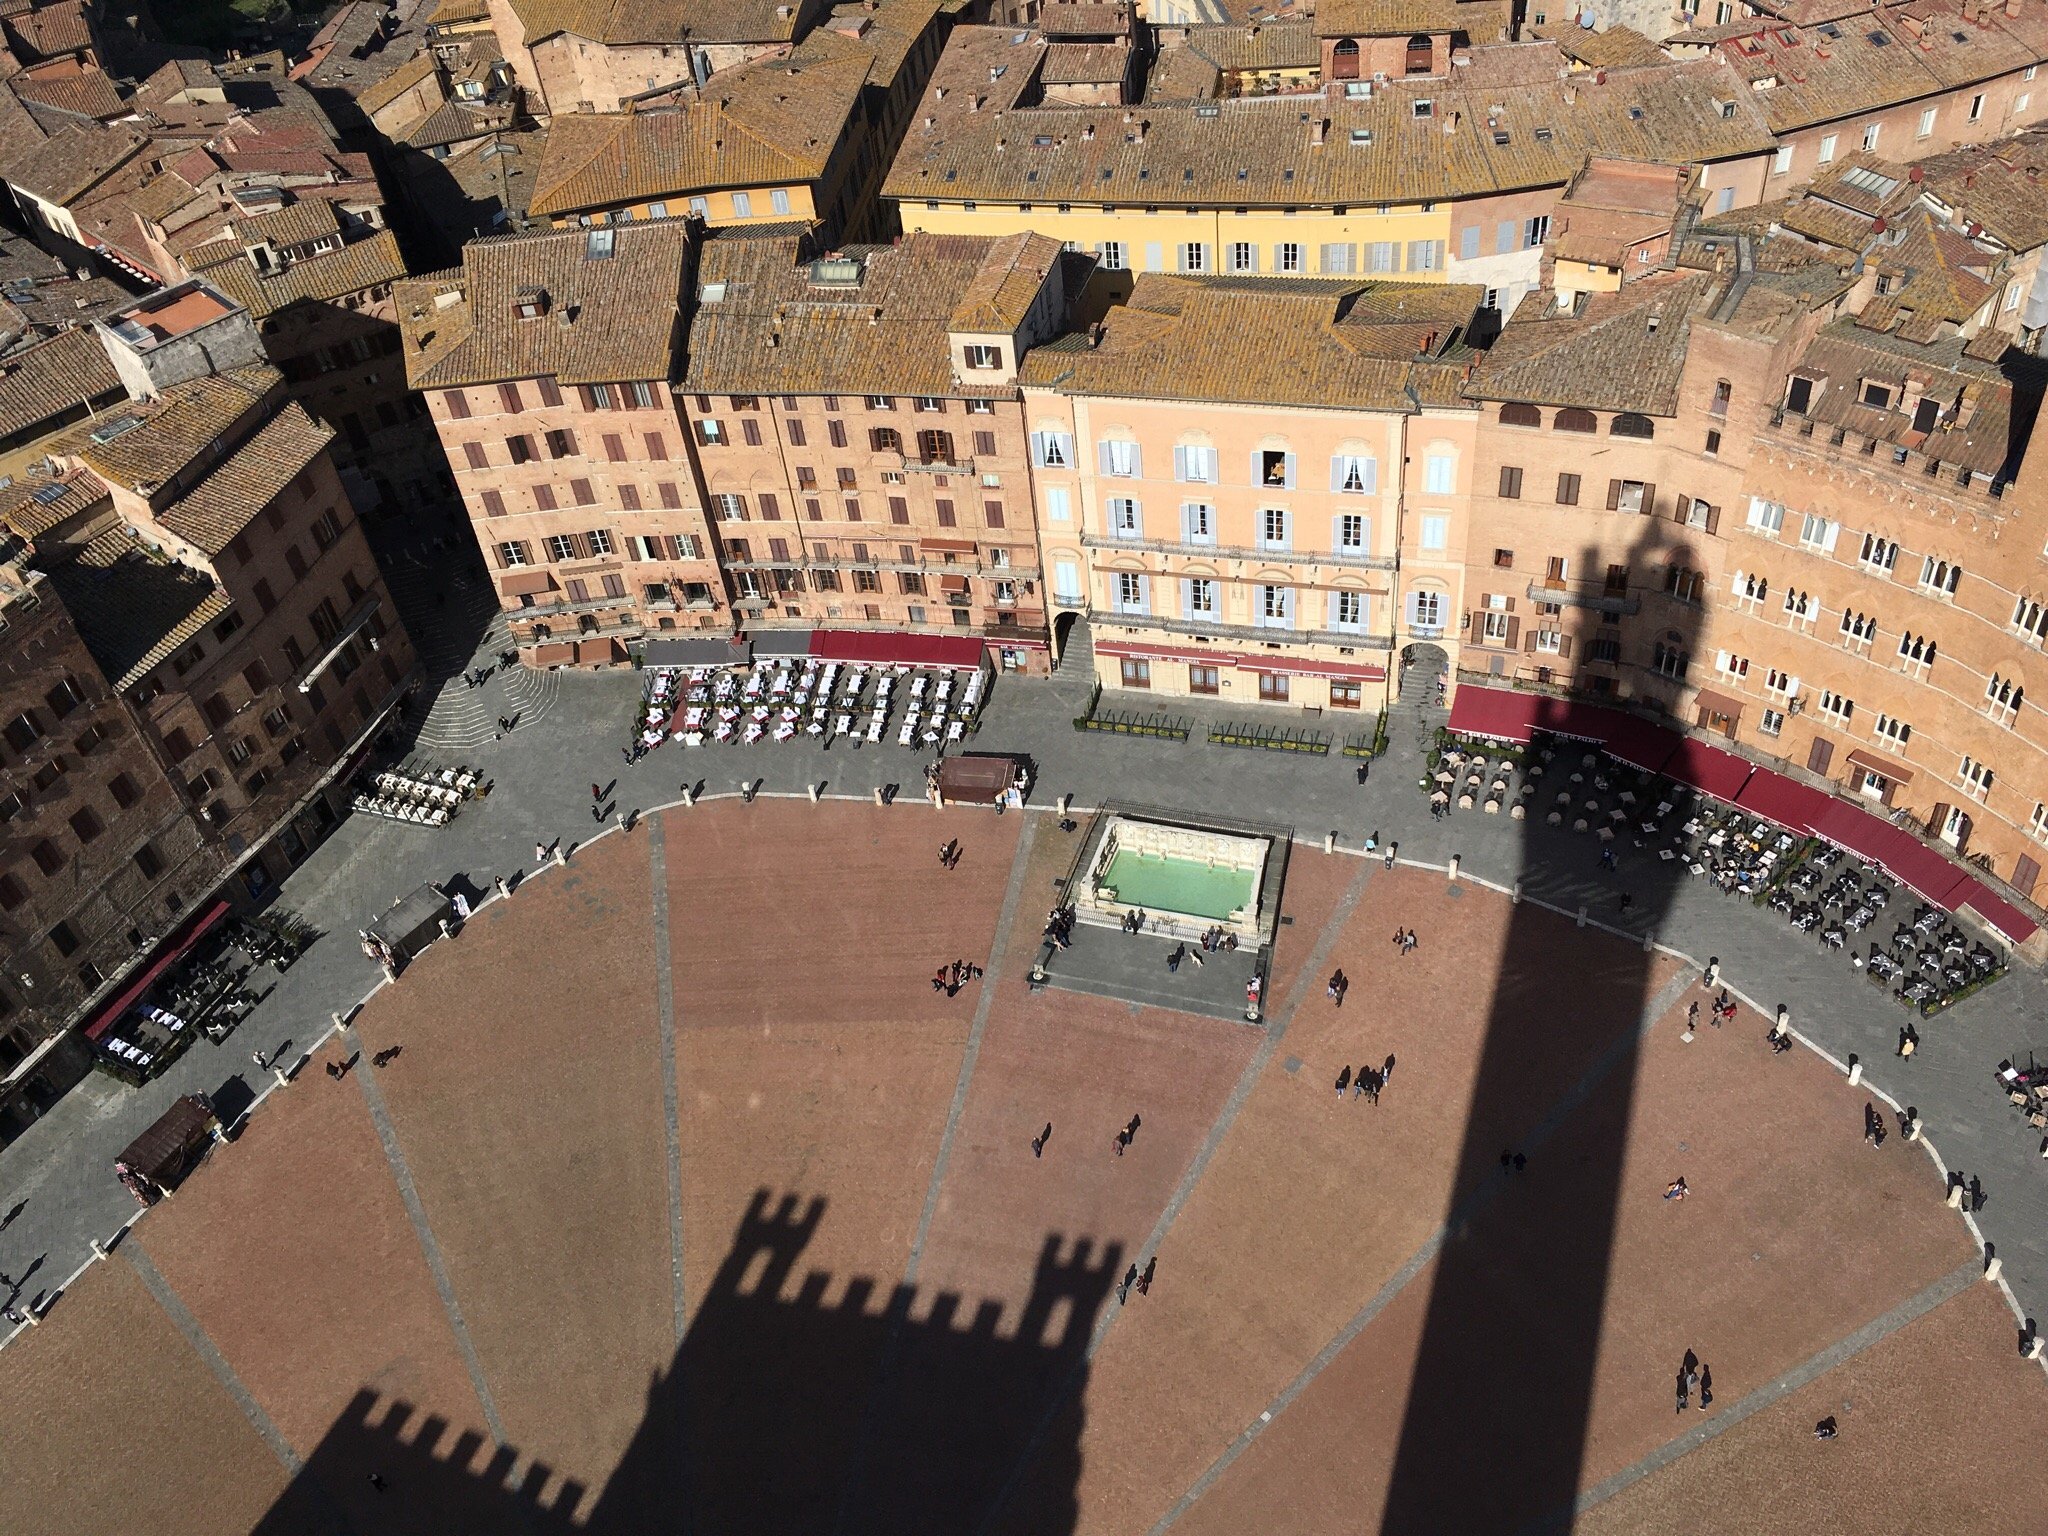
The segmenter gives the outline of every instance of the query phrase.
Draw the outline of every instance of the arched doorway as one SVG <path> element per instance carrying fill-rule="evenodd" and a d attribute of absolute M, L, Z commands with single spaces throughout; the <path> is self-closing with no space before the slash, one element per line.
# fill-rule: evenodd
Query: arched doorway
<path fill-rule="evenodd" d="M 1360 78 L 1360 48 L 1356 39 L 1344 38 L 1337 41 L 1333 48 L 1332 70 L 1333 78 L 1341 80 L 1354 80 Z"/>
<path fill-rule="evenodd" d="M 1430 74 L 1434 66 L 1434 52 L 1432 38 L 1426 34 L 1416 34 L 1409 38 L 1405 49 L 1404 72 L 1408 75 Z"/>
<path fill-rule="evenodd" d="M 1053 622 L 1052 633 L 1053 660 L 1056 666 L 1065 654 L 1069 638 L 1076 622 L 1080 616 L 1078 611 L 1070 610 L 1056 614 Z"/>

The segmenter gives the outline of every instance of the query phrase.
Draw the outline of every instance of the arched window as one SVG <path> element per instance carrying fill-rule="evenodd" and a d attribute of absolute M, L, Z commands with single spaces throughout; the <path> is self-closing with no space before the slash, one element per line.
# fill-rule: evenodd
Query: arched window
<path fill-rule="evenodd" d="M 1357 79 L 1360 75 L 1360 49 L 1356 39 L 1344 38 L 1337 41 L 1333 50 L 1333 76 L 1338 79 Z"/>
<path fill-rule="evenodd" d="M 1579 408 L 1566 408 L 1558 411 L 1553 420 L 1554 430 L 1563 432 L 1586 433 L 1597 433 L 1597 419 L 1590 410 Z"/>
<path fill-rule="evenodd" d="M 1622 412 L 1614 417 L 1610 426 L 1610 435 L 1651 440 L 1654 436 L 1654 424 L 1649 418 L 1638 413 Z"/>
<path fill-rule="evenodd" d="M 1404 64 L 1404 73 L 1412 75 L 1429 73 L 1433 66 L 1433 46 L 1431 37 L 1426 34 L 1415 34 L 1410 37 L 1406 46 Z"/>
<path fill-rule="evenodd" d="M 1509 402 L 1501 405 L 1499 412 L 1499 420 L 1502 425 L 1521 427 L 1541 427 L 1541 412 L 1535 405 L 1519 402 Z"/>

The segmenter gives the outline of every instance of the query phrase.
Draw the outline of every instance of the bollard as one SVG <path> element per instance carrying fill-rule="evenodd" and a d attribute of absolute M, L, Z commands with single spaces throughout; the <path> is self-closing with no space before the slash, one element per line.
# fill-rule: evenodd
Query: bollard
<path fill-rule="evenodd" d="M 1587 908 L 1583 905 L 1578 908 L 1576 920 L 1576 926 L 1580 928 L 1587 926 L 1588 916 Z"/>
<path fill-rule="evenodd" d="M 1719 979 L 1720 971 L 1720 963 L 1718 957 L 1710 957 L 1705 970 L 1703 980 L 1703 986 L 1710 989 L 1716 985 Z"/>
<path fill-rule="evenodd" d="M 1860 1085 L 1862 1078 L 1862 1064 L 1859 1058 L 1851 1054 L 1848 1078 L 1849 1085 L 1853 1087 Z"/>
<path fill-rule="evenodd" d="M 25 1306 L 19 1310 L 19 1315 L 25 1324 L 32 1327 L 40 1325 L 41 1319 L 37 1314 L 33 1306 Z"/>
<path fill-rule="evenodd" d="M 2026 1358 L 2033 1360 L 2041 1360 L 2044 1352 L 2044 1346 L 2048 1346 L 2048 1340 L 2044 1340 L 2044 1337 L 2037 1333 L 2032 1337 L 2029 1347 L 2026 1352 Z"/>
<path fill-rule="evenodd" d="M 1063 794 L 1056 800 L 1056 808 L 1057 816 L 1061 819 L 1067 818 L 1072 799 L 1071 794 Z"/>
<path fill-rule="evenodd" d="M 279 1087 L 290 1087 L 291 1079 L 282 1068 L 273 1065 L 271 1069 L 274 1077 Z"/>
<path fill-rule="evenodd" d="M 109 1256 L 108 1250 L 96 1236 L 90 1239 L 90 1246 L 94 1261 L 105 1261 Z"/>
<path fill-rule="evenodd" d="M 1910 1142 L 1915 1142 L 1919 1140 L 1922 1132 L 1922 1120 L 1916 1115 L 1911 1115 L 1908 1119 L 1905 1130 L 1906 1139 Z"/>
<path fill-rule="evenodd" d="M 1991 1256 L 1986 1260 L 1983 1276 L 1984 1280 L 1993 1283 L 1997 1282 L 2002 1272 L 2002 1259 L 1996 1256 Z"/>
<path fill-rule="evenodd" d="M 1517 878 L 1513 885 L 1511 893 L 1511 904 L 1519 905 L 1523 895 L 1523 882 Z"/>
<path fill-rule="evenodd" d="M 336 1031 L 341 1031 L 346 1029 L 346 1022 L 342 1014 L 338 1012 L 333 1012 L 330 1016 Z"/>
<path fill-rule="evenodd" d="M 930 792 L 930 798 L 934 809 L 943 810 L 945 806 L 945 800 L 943 792 L 934 783 Z"/>
<path fill-rule="evenodd" d="M 820 784 L 813 783 L 808 786 L 808 792 L 811 803 L 816 804 L 820 802 Z"/>
<path fill-rule="evenodd" d="M 1324 841 L 1323 850 L 1326 855 L 1335 853 L 1337 834 L 1333 831 L 1326 834 Z"/>
<path fill-rule="evenodd" d="M 686 808 L 695 806 L 695 797 L 693 789 L 688 784 L 681 786 L 681 795 L 682 803 Z"/>
<path fill-rule="evenodd" d="M 1963 1205 L 1965 1194 L 1965 1189 L 1959 1182 L 1950 1186 L 1946 1203 L 1950 1208 L 1960 1210 Z"/>
<path fill-rule="evenodd" d="M 1645 953 L 1655 952 L 1655 940 L 1653 932 L 1647 931 L 1642 936 L 1642 947 Z"/>
<path fill-rule="evenodd" d="M 1458 881 L 1461 864 L 1461 855 L 1454 854 L 1449 857 L 1447 868 L 1447 874 L 1449 882 L 1454 884 Z"/>
<path fill-rule="evenodd" d="M 502 899 L 509 898 L 510 892 L 509 886 L 505 877 L 499 875 L 494 882 L 497 895 Z"/>
<path fill-rule="evenodd" d="M 881 807 L 885 805 L 884 793 L 883 789 L 878 785 L 874 790 L 873 794 L 874 802 L 877 807 Z"/>

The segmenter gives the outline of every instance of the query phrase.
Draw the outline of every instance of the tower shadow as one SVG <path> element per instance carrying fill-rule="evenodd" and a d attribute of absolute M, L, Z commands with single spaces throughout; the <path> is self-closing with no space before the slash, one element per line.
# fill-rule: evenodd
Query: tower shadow
<path fill-rule="evenodd" d="M 796 1268 L 821 1223 L 827 1202 L 756 1191 L 669 1367 L 647 1382 L 642 1420 L 618 1465 L 596 1492 L 472 1430 L 453 1433 L 447 1422 L 367 1389 L 358 1393 L 254 1532 L 260 1536 L 332 1531 L 427 1536 L 474 1532 L 523 1536 L 639 1536 L 660 1532 L 745 1536 L 972 1530 L 1034 1427 L 1047 1395 L 1072 1378 L 1118 1272 L 1122 1249 L 1049 1234 L 1041 1246 L 1023 1311 L 1006 1321 L 1001 1302 L 983 1301 L 967 1313 L 959 1296 L 941 1292 L 922 1299 L 912 1289 Z M 1040 1480 L 1029 1529 L 1057 1536 L 1077 1526 L 1078 1438 L 1047 1448 L 1059 1475 Z M 871 1390 L 876 1364 L 893 1350 L 895 1387 L 878 1402 Z"/>
<path fill-rule="evenodd" d="M 1640 1051 L 1639 1020 L 1657 989 L 1655 953 L 1620 950 L 1602 998 L 1612 1017 L 1585 1017 L 1574 1004 L 1572 983 L 1545 956 L 1559 918 L 1526 902 L 1512 909 L 1452 1187 L 1454 1209 L 1488 1184 L 1501 1185 L 1500 1198 L 1464 1221 L 1455 1209 L 1435 1271 L 1381 1524 L 1382 1536 L 1570 1529 L 1582 1479 Z M 1638 704 L 1677 697 L 1682 685 L 1657 664 L 1668 653 L 1688 658 L 1699 629 L 1697 603 L 1665 590 L 1667 571 L 1694 567 L 1684 527 L 1651 514 L 1616 570 L 1609 550 L 1582 549 L 1559 612 L 1523 621 L 1564 634 L 1557 652 L 1538 641 L 1514 660 L 1525 672 L 1549 658 L 1559 662 L 1553 681 L 1585 685 L 1597 676 L 1624 679 Z M 1640 934 L 1663 935 L 1686 867 L 1618 836 L 1619 871 L 1602 870 L 1599 839 L 1545 820 L 1555 787 L 1572 788 L 1577 815 L 1600 773 L 1635 775 L 1602 757 L 1581 786 L 1544 783 L 1521 832 L 1521 869 L 1559 865 L 1583 872 L 1590 918 Z M 1527 1084 L 1544 1078 L 1566 1032 L 1595 1039 L 1595 1086 L 1570 1117 L 1571 1155 L 1548 1163 L 1538 1148 L 1526 1174 L 1503 1171 L 1504 1127 L 1527 1122 Z M 1513 1180 L 1568 1180 L 1573 1198 L 1545 1204 L 1566 1214 L 1535 1244 L 1485 1231 L 1518 1195 Z M 1562 742 L 1552 771 L 1579 772 L 1580 743 Z M 1673 1369 L 1687 1346 L 1674 1318 Z M 1598 796 L 1611 806 L 1622 786 Z"/>

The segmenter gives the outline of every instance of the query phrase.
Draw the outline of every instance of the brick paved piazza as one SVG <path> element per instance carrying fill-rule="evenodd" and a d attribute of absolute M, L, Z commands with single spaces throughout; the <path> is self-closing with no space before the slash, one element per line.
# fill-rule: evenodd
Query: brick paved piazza
<path fill-rule="evenodd" d="M 1860 1138 L 1865 1096 L 1805 1049 L 1773 1057 L 1757 1016 L 1679 1038 L 1697 978 L 1662 956 L 1441 874 L 1295 850 L 1263 1027 L 1026 985 L 1039 927 L 1075 847 L 1048 817 L 732 799 L 668 812 L 542 873 L 425 956 L 0 1360 L 9 1429 L 0 1528 L 10 1532 L 1085 1532 L 2039 1531 L 2048 1391 L 1927 1155 L 1897 1133 L 1875 1150 Z M 1341 1067 L 1398 1060 L 1380 1104 L 1331 1091 Z M 1712 1404 L 1674 1413 L 1674 1380 L 1689 1349 L 1711 1370 Z M 957 956 L 989 971 L 950 999 L 929 978 Z M 1117 1281 L 1157 1256 L 1150 1290 L 1119 1302 Z M 1341 1009 L 1323 995 L 1333 966 L 1353 978 Z M 956 833 L 966 856 L 949 874 L 933 855 Z M 1143 1124 L 1122 1158 L 1112 1137 L 1136 1113 Z M 324 1062 L 360 1056 L 338 1084 Z"/>

